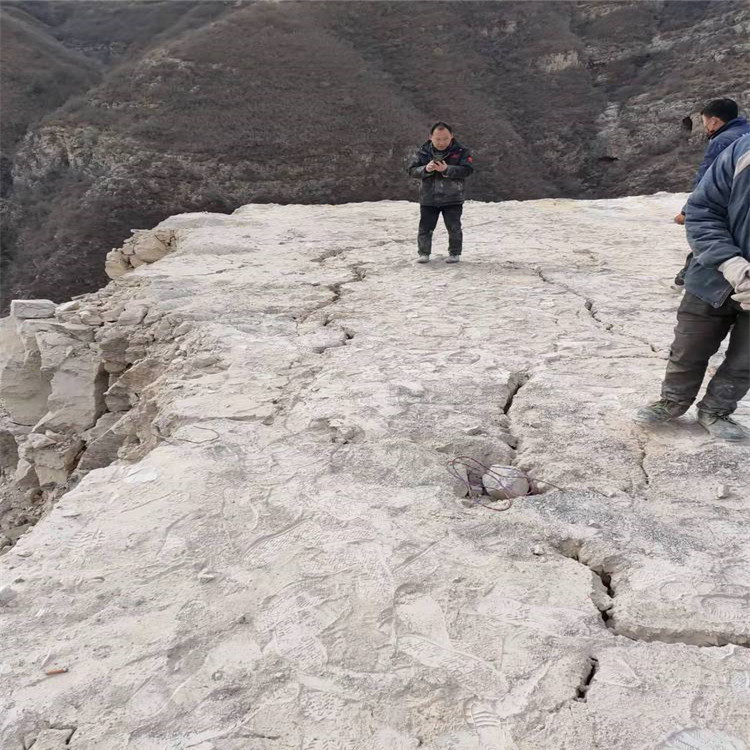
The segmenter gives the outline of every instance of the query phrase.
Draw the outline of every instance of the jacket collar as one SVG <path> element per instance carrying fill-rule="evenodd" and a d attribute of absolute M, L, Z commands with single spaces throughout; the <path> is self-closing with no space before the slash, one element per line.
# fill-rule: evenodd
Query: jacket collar
<path fill-rule="evenodd" d="M 738 117 L 729 121 L 709 136 L 709 140 L 714 138 L 720 134 L 724 132 L 730 128 L 736 125 L 747 125 L 747 120 L 743 117 Z"/>

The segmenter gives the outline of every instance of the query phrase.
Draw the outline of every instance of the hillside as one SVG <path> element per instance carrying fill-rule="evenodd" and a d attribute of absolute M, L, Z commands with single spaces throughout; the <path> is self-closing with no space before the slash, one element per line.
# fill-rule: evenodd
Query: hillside
<path fill-rule="evenodd" d="M 483 200 L 611 196 L 687 188 L 704 143 L 698 130 L 685 130 L 685 122 L 699 124 L 697 113 L 704 100 L 721 95 L 750 100 L 746 72 L 750 64 L 750 12 L 744 2 L 340 3 L 124 3 L 121 20 L 114 13 L 121 4 L 64 4 L 42 13 L 45 3 L 27 3 L 64 43 L 100 59 L 110 59 L 96 45 L 99 12 L 103 45 L 122 54 L 103 70 L 100 82 L 53 111 L 30 130 L 14 158 L 4 245 L 3 297 L 45 295 L 60 300 L 103 283 L 101 258 L 135 227 L 149 226 L 176 212 L 199 210 L 227 212 L 247 202 L 322 203 L 411 198 L 415 190 L 403 174 L 404 162 L 434 119 L 447 119 L 476 153 L 477 173 L 472 182 L 472 197 Z M 189 9 L 177 19 L 164 10 L 176 7 Z M 143 27 L 137 39 L 122 30 Z M 15 29 L 4 24 L 3 33 L 12 37 Z"/>

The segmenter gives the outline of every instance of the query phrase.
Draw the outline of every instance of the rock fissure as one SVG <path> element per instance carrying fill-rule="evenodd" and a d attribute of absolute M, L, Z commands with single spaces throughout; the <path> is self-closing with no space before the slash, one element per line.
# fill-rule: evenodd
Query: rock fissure
<path fill-rule="evenodd" d="M 600 318 L 598 313 L 594 305 L 594 301 L 590 299 L 586 298 L 584 303 L 584 307 L 589 313 L 591 317 L 594 321 L 600 325 L 607 331 L 611 331 L 613 328 L 613 324 L 604 321 Z"/>
<path fill-rule="evenodd" d="M 601 312 L 597 309 L 595 301 L 569 284 L 558 280 L 554 280 L 548 276 L 542 268 L 538 266 L 534 266 L 534 270 L 541 280 L 547 284 L 556 286 L 583 300 L 583 306 L 585 311 L 598 326 L 607 333 L 616 333 L 647 346 L 655 354 L 659 354 L 659 349 L 648 340 L 603 319 Z"/>
<path fill-rule="evenodd" d="M 750 648 L 750 637 L 727 636 L 695 630 L 655 628 L 646 625 L 626 626 L 619 622 L 615 611 L 616 603 L 616 591 L 613 579 L 613 573 L 605 563 L 593 564 L 580 556 L 583 543 L 569 540 L 558 548 L 563 555 L 588 569 L 594 578 L 595 584 L 591 597 L 606 628 L 614 634 L 636 642 L 649 643 L 656 642 L 671 645 L 677 644 L 702 648 L 713 648 L 732 645 L 742 648 Z"/>
<path fill-rule="evenodd" d="M 643 476 L 645 490 L 648 491 L 650 487 L 651 480 L 646 463 L 648 459 L 647 446 L 647 440 L 639 436 L 637 438 L 639 449 L 639 459 L 638 464 Z"/>
<path fill-rule="evenodd" d="M 599 668 L 599 662 L 596 657 L 590 656 L 588 659 L 588 667 L 581 681 L 576 689 L 576 694 L 574 700 L 580 702 L 586 702 L 588 694 Z"/>
<path fill-rule="evenodd" d="M 320 313 L 321 310 L 334 306 L 341 300 L 343 292 L 345 286 L 363 281 L 366 277 L 366 271 L 361 265 L 355 265 L 350 267 L 352 274 L 350 278 L 335 282 L 326 285 L 326 287 L 331 293 L 331 297 L 316 304 L 294 317 L 297 325 L 304 323 L 313 316 Z M 327 312 L 321 324 L 322 328 L 328 326 L 333 320 Z"/>
<path fill-rule="evenodd" d="M 509 415 L 515 398 L 521 389 L 527 384 L 531 377 L 531 374 L 527 371 L 519 371 L 511 373 L 511 374 L 508 380 L 509 386 L 509 392 L 506 398 L 505 404 L 503 406 L 503 412 L 507 415 Z"/>
<path fill-rule="evenodd" d="M 559 547 L 561 554 L 588 569 L 594 578 L 595 584 L 591 598 L 599 613 L 603 623 L 609 630 L 614 630 L 614 625 L 611 613 L 615 600 L 615 592 L 612 581 L 612 574 L 599 565 L 592 565 L 583 560 L 580 555 L 582 547 L 582 542 L 574 540 L 568 540 Z"/>

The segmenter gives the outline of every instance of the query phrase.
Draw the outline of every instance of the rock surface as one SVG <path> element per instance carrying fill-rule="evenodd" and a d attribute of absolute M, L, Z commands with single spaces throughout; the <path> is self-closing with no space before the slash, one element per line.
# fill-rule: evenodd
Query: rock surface
<path fill-rule="evenodd" d="M 231 215 L 188 214 L 161 223 L 178 238 L 167 256 L 119 276 L 105 289 L 57 311 L 54 332 L 76 340 L 67 349 L 41 330 L 18 332 L 17 358 L 39 345 L 38 371 L 54 380 L 84 342 L 108 380 L 63 426 L 6 429 L 20 447 L 16 473 L 64 472 L 76 439 L 98 467 L 114 456 L 109 431 L 122 437 L 117 460 L 61 485 L 31 490 L 25 531 L 0 559 L 0 747 L 18 749 L 37 745 L 85 750 L 412 750 L 747 749 L 750 744 L 749 446 L 713 443 L 691 415 L 653 432 L 632 423 L 633 410 L 658 394 L 678 298 L 667 288 L 686 251 L 683 230 L 670 222 L 685 196 L 663 195 L 589 202 L 559 200 L 466 206 L 464 262 L 453 268 L 438 261 L 445 238 L 439 229 L 433 263 L 415 266 L 416 205 L 399 202 L 334 206 L 246 206 Z M 446 465 L 457 456 L 521 469 L 537 491 L 497 513 L 462 495 Z M 16 493 L 2 500 L 18 518 L 22 508 Z M 744 401 L 737 418 L 750 424 L 750 403 Z"/>

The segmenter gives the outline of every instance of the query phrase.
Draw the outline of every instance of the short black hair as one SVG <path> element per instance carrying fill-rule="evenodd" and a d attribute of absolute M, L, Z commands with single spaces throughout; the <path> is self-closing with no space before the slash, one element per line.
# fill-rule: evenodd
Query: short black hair
<path fill-rule="evenodd" d="M 738 103 L 731 99 L 725 98 L 723 99 L 716 99 L 711 101 L 702 109 L 700 114 L 709 117 L 717 117 L 726 123 L 738 117 Z"/>
<path fill-rule="evenodd" d="M 448 130 L 452 134 L 454 129 L 446 123 L 442 121 L 439 121 L 432 125 L 430 132 L 431 136 L 435 130 L 440 129 L 444 129 Z"/>

